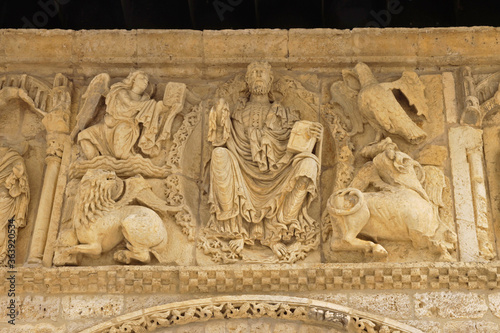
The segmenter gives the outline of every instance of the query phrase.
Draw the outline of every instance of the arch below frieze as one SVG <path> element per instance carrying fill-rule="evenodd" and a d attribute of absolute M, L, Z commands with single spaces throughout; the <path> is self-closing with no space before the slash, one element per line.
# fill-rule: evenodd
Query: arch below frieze
<path fill-rule="evenodd" d="M 394 333 L 398 332 L 421 333 L 422 331 L 391 319 L 331 303 L 304 298 L 273 295 L 243 295 L 239 296 L 224 296 L 171 303 L 140 310 L 120 316 L 82 331 L 81 333 L 156 332 L 164 332 L 163 328 L 172 328 L 199 323 L 203 323 L 227 320 L 258 320 L 269 318 L 284 322 L 288 321 L 301 323 L 313 327 L 322 327 L 331 332 L 337 332 L 360 333 L 364 332 L 379 333 Z"/>

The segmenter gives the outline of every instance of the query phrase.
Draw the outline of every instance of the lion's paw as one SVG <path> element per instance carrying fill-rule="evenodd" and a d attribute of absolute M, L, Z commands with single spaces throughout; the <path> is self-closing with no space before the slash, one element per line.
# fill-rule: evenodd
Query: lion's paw
<path fill-rule="evenodd" d="M 379 244 L 376 244 L 374 248 L 373 249 L 373 256 L 377 258 L 384 258 L 388 256 L 388 253 L 386 249 Z"/>
<path fill-rule="evenodd" d="M 120 250 L 115 252 L 113 257 L 115 261 L 122 262 L 120 263 L 130 264 L 131 260 L 130 256 L 128 254 L 129 251 L 125 250 Z"/>

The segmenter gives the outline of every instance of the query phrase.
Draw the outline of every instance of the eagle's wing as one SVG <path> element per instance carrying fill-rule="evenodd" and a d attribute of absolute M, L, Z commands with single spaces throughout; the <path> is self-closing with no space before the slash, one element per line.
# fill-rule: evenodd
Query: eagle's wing
<path fill-rule="evenodd" d="M 423 115 L 428 121 L 429 117 L 429 111 L 425 96 L 425 87 L 416 73 L 412 71 L 404 71 L 400 79 L 392 82 L 382 83 L 381 84 L 384 88 L 392 90 L 397 89 L 401 91 L 405 96 L 408 100 L 410 104 L 416 108 L 418 115 Z"/>

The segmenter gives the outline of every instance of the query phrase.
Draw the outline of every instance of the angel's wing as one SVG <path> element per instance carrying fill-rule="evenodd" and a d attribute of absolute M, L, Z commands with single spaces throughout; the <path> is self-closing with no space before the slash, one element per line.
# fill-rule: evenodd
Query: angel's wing
<path fill-rule="evenodd" d="M 77 116 L 77 122 L 71 134 L 71 140 L 74 140 L 77 134 L 86 127 L 89 121 L 94 117 L 99 100 L 109 92 L 109 87 L 110 77 L 108 73 L 103 73 L 94 77 L 90 83 L 85 93 L 83 94 L 82 99 L 86 99 L 85 100 Z"/>
<path fill-rule="evenodd" d="M 273 91 L 275 95 L 279 94 L 280 96 L 279 101 L 283 106 L 288 107 L 293 111 L 299 111 L 301 120 L 317 121 L 317 111 L 319 107 L 319 99 L 316 93 L 310 91 L 303 87 L 301 83 L 294 79 L 288 76 L 283 76 L 274 84 Z"/>
<path fill-rule="evenodd" d="M 416 73 L 412 71 L 404 71 L 400 79 L 392 82 L 381 83 L 380 85 L 387 89 L 393 90 L 396 89 L 400 90 L 405 96 L 408 99 L 409 103 L 415 107 L 418 115 L 423 115 L 428 121 L 429 117 L 429 111 L 425 96 L 425 87 Z"/>
<path fill-rule="evenodd" d="M 351 81 L 347 77 L 347 72 L 345 76 L 343 70 L 344 81 L 338 81 L 333 83 L 330 89 L 331 97 L 331 102 L 336 103 L 342 107 L 339 109 L 341 114 L 339 115 L 345 123 L 350 123 L 349 136 L 351 136 L 363 132 L 363 125 L 366 121 L 360 112 L 358 106 L 358 96 L 359 90 L 356 85 L 353 85 Z"/>

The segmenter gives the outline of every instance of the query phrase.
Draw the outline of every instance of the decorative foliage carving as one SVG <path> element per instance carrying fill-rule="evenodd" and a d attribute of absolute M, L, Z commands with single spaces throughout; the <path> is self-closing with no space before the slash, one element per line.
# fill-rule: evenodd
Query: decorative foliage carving
<path fill-rule="evenodd" d="M 82 333 L 111 333 L 134 332 L 151 332 L 164 327 L 172 327 L 211 320 L 234 319 L 256 319 L 265 317 L 274 319 L 295 320 L 333 328 L 354 333 L 368 332 L 373 333 L 396 333 L 400 332 L 417 333 L 421 331 L 400 323 L 380 317 L 367 314 L 351 309 L 338 306 L 334 304 L 293 297 L 281 297 L 277 301 L 268 296 L 245 296 L 229 296 L 207 299 L 195 300 L 169 304 L 135 312 L 131 314 L 116 318 L 114 320 L 83 331 Z"/>
<path fill-rule="evenodd" d="M 175 215 L 175 220 L 177 224 L 182 228 L 182 232 L 187 236 L 189 240 L 194 241 L 195 231 L 196 225 L 191 213 L 185 204 L 185 199 L 182 193 L 180 185 L 180 181 L 179 176 L 175 175 L 170 175 L 165 179 L 166 189 L 165 193 L 166 195 L 166 203 L 170 206 L 175 207 L 179 207 L 179 211 Z"/>
<path fill-rule="evenodd" d="M 203 104 L 200 103 L 192 108 L 191 112 L 190 112 L 185 116 L 182 124 L 178 131 L 173 135 L 173 142 L 169 152 L 166 164 L 174 173 L 179 170 L 186 143 L 188 138 L 191 134 L 194 128 L 199 122 L 201 118 L 201 113 L 203 109 Z"/>

